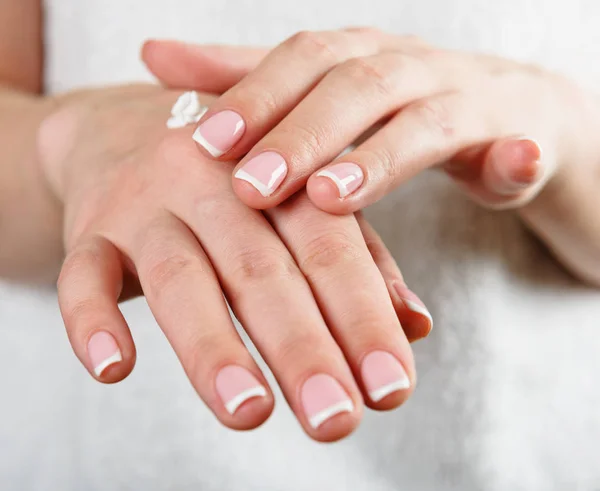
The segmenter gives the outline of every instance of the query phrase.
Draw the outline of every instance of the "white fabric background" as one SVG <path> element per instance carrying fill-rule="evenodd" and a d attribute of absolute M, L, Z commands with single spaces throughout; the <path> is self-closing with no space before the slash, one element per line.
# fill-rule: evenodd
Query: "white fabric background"
<path fill-rule="evenodd" d="M 466 201 L 441 175 L 425 173 L 373 208 L 369 214 L 399 261 L 408 282 L 430 308 L 436 322 L 432 337 L 415 345 L 420 378 L 416 396 L 400 410 L 384 414 L 368 413 L 356 434 L 335 446 L 309 442 L 281 398 L 272 419 L 258 431 L 242 434 L 221 428 L 194 393 L 141 298 L 123 306 L 138 346 L 139 362 L 132 376 L 122 384 L 106 387 L 92 382 L 71 353 L 52 293 L 0 284 L 0 490 L 216 490 L 499 491 L 591 491 L 600 489 L 600 397 L 596 382 L 600 371 L 600 294 L 572 279 L 510 213 L 490 213 Z M 400 33 L 415 33 L 446 47 L 490 51 L 524 60 L 534 60 L 570 74 L 591 85 L 600 79 L 600 3 L 595 0 L 501 0 L 372 0 L 368 1 L 200 0 L 48 0 L 47 5 L 47 87 L 52 91 L 149 78 L 137 58 L 140 43 L 147 37 L 171 37 L 195 41 L 271 45 L 300 29 L 321 29 L 347 25 L 373 25 Z"/>

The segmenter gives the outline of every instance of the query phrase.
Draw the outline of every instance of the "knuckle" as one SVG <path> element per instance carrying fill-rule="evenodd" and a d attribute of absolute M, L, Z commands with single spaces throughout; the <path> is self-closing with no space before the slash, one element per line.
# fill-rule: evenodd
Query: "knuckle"
<path fill-rule="evenodd" d="M 333 44 L 330 36 L 323 32 L 307 31 L 300 31 L 288 39 L 285 44 L 292 52 L 297 53 L 303 57 L 307 57 L 331 60 L 337 60 L 337 56 L 333 48 Z"/>
<path fill-rule="evenodd" d="M 251 283 L 269 281 L 282 278 L 288 278 L 296 275 L 296 266 L 291 258 L 279 251 L 272 249 L 267 248 L 263 249 L 249 249 L 240 253 L 233 259 L 232 264 L 231 283 L 233 286 Z"/>
<path fill-rule="evenodd" d="M 414 122 L 421 126 L 429 132 L 433 132 L 437 137 L 451 137 L 454 133 L 454 127 L 451 114 L 447 104 L 440 98 L 429 98 L 414 103 L 407 109 L 408 115 Z"/>
<path fill-rule="evenodd" d="M 63 297 L 61 300 L 61 311 L 66 323 L 71 325 L 72 327 L 83 326 L 90 327 L 93 323 L 92 321 L 98 318 L 98 313 L 101 310 L 96 299 L 92 298 L 75 299 L 71 299 Z"/>
<path fill-rule="evenodd" d="M 291 367 L 295 367 L 299 370 L 307 364 L 309 360 L 319 357 L 323 353 L 327 351 L 324 345 L 324 340 L 322 336 L 315 332 L 305 331 L 296 331 L 295 333 L 287 336 L 278 342 L 274 354 L 273 366 Z"/>
<path fill-rule="evenodd" d="M 342 319 L 345 332 L 352 333 L 352 338 L 354 343 L 359 346 L 368 346 L 374 344 L 376 340 L 389 340 L 394 338 L 394 331 L 397 331 L 396 326 L 388 332 L 385 326 L 390 326 L 390 322 L 381 313 L 381 309 L 377 309 L 371 306 L 369 307 L 363 305 L 349 312 L 346 318 Z"/>
<path fill-rule="evenodd" d="M 380 178 L 381 183 L 379 189 L 374 191 L 383 193 L 394 188 L 399 179 L 402 179 L 405 168 L 400 164 L 403 160 L 403 156 L 400 150 L 395 151 L 395 149 L 384 146 L 359 152 L 356 152 L 357 158 L 364 162 L 368 162 L 373 163 L 371 167 L 381 173 Z"/>
<path fill-rule="evenodd" d="M 100 262 L 101 260 L 99 252 L 90 248 L 80 248 L 68 254 L 63 263 L 60 274 L 57 281 L 57 286 L 59 290 L 64 289 L 70 282 L 86 274 L 90 266 Z"/>
<path fill-rule="evenodd" d="M 245 117 L 247 126 L 259 125 L 270 119 L 273 114 L 277 114 L 280 110 L 285 101 L 282 98 L 282 92 L 275 87 L 270 83 L 265 83 L 264 78 L 253 78 L 251 73 L 247 79 L 243 81 L 236 87 L 232 91 L 232 95 L 228 96 L 232 107 L 236 107 Z"/>
<path fill-rule="evenodd" d="M 211 373 L 218 368 L 222 360 L 230 359 L 235 341 L 231 336 L 214 332 L 206 333 L 198 329 L 192 338 L 185 340 L 185 350 L 181 350 L 180 355 L 182 364 L 192 384 L 197 387 L 208 380 L 211 380 L 216 373 Z M 223 332 L 229 332 L 227 329 Z"/>
<path fill-rule="evenodd" d="M 148 291 L 144 293 L 155 298 L 169 291 L 174 285 L 183 283 L 187 277 L 191 275 L 204 274 L 205 272 L 200 265 L 198 260 L 184 254 L 172 253 L 158 253 L 149 259 L 146 269 L 145 277 Z"/>
<path fill-rule="evenodd" d="M 389 64 L 377 62 L 378 56 L 362 57 L 352 58 L 339 65 L 337 72 L 341 72 L 342 77 L 347 77 L 359 84 L 368 87 L 374 87 L 384 95 L 391 95 L 394 91 L 394 85 Z"/>
<path fill-rule="evenodd" d="M 338 270 L 347 270 L 347 267 L 363 257 L 364 253 L 359 246 L 354 243 L 345 233 L 331 233 L 317 237 L 308 242 L 302 249 L 300 256 L 300 267 L 303 272 L 309 276 L 317 275 L 325 269 Z"/>
<path fill-rule="evenodd" d="M 306 124 L 288 124 L 280 129 L 281 133 L 277 140 L 277 147 L 286 148 L 294 148 L 288 144 L 282 144 L 281 140 L 288 142 L 294 142 L 293 145 L 299 147 L 291 153 L 294 159 L 298 159 L 301 162 L 319 158 L 323 148 L 328 148 L 328 142 L 332 141 L 332 135 L 328 128 L 316 126 L 307 122 Z"/>

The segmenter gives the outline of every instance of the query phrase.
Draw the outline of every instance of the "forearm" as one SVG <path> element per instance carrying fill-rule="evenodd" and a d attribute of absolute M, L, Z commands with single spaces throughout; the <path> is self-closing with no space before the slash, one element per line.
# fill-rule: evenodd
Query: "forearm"
<path fill-rule="evenodd" d="M 0 88 L 0 277 L 15 279 L 38 280 L 47 280 L 56 276 L 62 255 L 61 224 L 61 212 L 60 205 L 49 190 L 39 165 L 36 139 L 40 123 L 53 109 L 52 100 L 7 88 Z"/>
<path fill-rule="evenodd" d="M 548 246 L 565 267 L 581 279 L 594 285 L 600 285 L 600 137 L 600 98 L 594 94 L 582 91 L 574 91 L 572 95 L 571 113 L 563 114 L 566 122 L 565 139 L 559 166 L 555 175 L 536 199 L 521 210 L 521 216 L 531 228 Z"/>

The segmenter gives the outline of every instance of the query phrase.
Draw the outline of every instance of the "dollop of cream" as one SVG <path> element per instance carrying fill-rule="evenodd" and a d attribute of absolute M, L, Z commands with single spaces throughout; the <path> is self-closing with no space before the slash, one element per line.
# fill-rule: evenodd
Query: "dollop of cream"
<path fill-rule="evenodd" d="M 171 110 L 171 118 L 169 118 L 166 124 L 168 128 L 181 128 L 186 126 L 186 125 L 198 122 L 208 109 L 208 107 L 200 104 L 198 97 L 198 93 L 194 91 L 190 91 L 182 94 L 177 100 Z"/>

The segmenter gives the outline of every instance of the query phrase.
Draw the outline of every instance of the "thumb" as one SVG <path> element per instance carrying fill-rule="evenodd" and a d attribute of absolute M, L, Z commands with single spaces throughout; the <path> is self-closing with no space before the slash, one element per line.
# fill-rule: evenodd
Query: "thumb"
<path fill-rule="evenodd" d="M 170 88 L 192 89 L 217 94 L 221 94 L 236 84 L 249 72 L 255 68 L 268 51 L 264 48 L 258 48 L 212 45 L 198 45 L 166 40 L 149 40 L 144 43 L 141 52 L 141 59 L 153 75 L 164 85 Z"/>
<path fill-rule="evenodd" d="M 476 201 L 485 206 L 495 209 L 504 209 L 517 208 L 532 200 L 539 192 L 552 174 L 553 170 L 550 159 L 543 158 L 540 144 L 534 139 L 523 137 L 511 137 L 496 140 L 490 143 L 474 147 L 462 152 L 449 163 L 445 165 L 446 172 Z"/>

